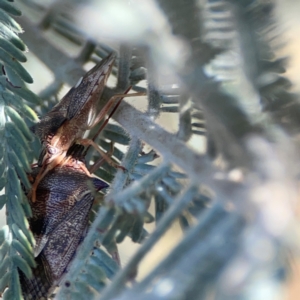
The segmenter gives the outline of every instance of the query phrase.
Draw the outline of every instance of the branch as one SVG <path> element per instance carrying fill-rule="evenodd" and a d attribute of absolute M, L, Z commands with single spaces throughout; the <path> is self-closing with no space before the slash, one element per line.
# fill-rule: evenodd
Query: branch
<path fill-rule="evenodd" d="M 83 76 L 86 72 L 78 62 L 73 58 L 71 58 L 57 48 L 47 39 L 45 37 L 44 31 L 39 28 L 38 26 L 33 24 L 29 19 L 22 15 L 18 20 L 24 31 L 22 37 L 24 41 L 28 47 L 49 69 L 54 73 L 56 80 L 65 82 L 72 86 L 75 85 L 79 78 Z"/>
<path fill-rule="evenodd" d="M 208 170 L 214 170 L 210 162 L 206 156 L 197 154 L 191 150 L 181 141 L 175 136 L 165 130 L 154 122 L 146 115 L 142 113 L 127 103 L 123 102 L 114 116 L 115 120 L 121 124 L 128 132 L 129 134 L 140 138 L 160 152 L 164 157 L 166 159 L 176 164 L 181 168 L 193 179 L 198 182 L 202 180 L 206 182 L 206 176 L 208 176 Z"/>

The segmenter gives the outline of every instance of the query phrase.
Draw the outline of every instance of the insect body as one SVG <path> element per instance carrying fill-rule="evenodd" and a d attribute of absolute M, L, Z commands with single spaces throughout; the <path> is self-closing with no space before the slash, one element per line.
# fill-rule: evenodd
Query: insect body
<path fill-rule="evenodd" d="M 68 153 L 72 152 L 67 163 L 62 166 L 57 166 L 48 172 L 39 183 L 36 193 L 38 201 L 34 203 L 30 201 L 33 216 L 29 220 L 30 228 L 36 240 L 36 245 L 34 251 L 37 267 L 33 269 L 33 277 L 29 280 L 20 270 L 20 280 L 24 299 L 40 299 L 44 297 L 46 299 L 48 294 L 58 285 L 70 262 L 74 256 L 77 248 L 79 244 L 85 236 L 88 224 L 88 217 L 94 198 L 93 192 L 91 188 L 95 190 L 100 190 L 109 186 L 104 182 L 97 178 L 90 177 L 82 170 L 81 165 L 84 164 L 81 153 L 82 154 L 84 147 L 80 145 L 74 145 Z M 31 176 L 33 181 L 38 174 L 41 168 L 37 167 L 33 169 Z"/>
<path fill-rule="evenodd" d="M 111 72 L 115 57 L 111 54 L 93 68 L 82 78 L 78 82 L 49 113 L 46 114 L 31 130 L 39 137 L 43 144 L 43 149 L 38 163 L 41 168 L 37 175 L 29 196 L 34 203 L 36 199 L 36 193 L 37 187 L 42 178 L 52 169 L 56 166 L 63 163 L 66 158 L 66 154 L 71 145 L 78 140 L 82 139 L 84 132 L 98 122 L 105 116 L 107 109 L 102 110 L 97 117 L 96 110 L 97 103 L 103 91 L 108 78 Z M 82 168 L 88 175 L 89 173 L 83 164 Z"/>
<path fill-rule="evenodd" d="M 33 184 L 28 196 L 33 216 L 29 220 L 30 227 L 36 240 L 36 245 L 34 251 L 37 267 L 33 269 L 33 276 L 30 280 L 20 271 L 20 280 L 24 299 L 37 299 L 46 298 L 60 281 L 74 255 L 79 244 L 86 234 L 89 213 L 94 199 L 91 189 L 100 190 L 108 186 L 100 179 L 92 177 L 85 165 L 84 160 L 86 150 L 82 144 L 82 137 L 85 131 L 104 118 L 113 105 L 116 96 L 108 102 L 97 116 L 96 112 L 96 106 L 112 68 L 114 56 L 110 55 L 88 72 L 67 94 L 63 99 L 32 128 L 33 132 L 42 140 L 43 148 L 37 166 L 33 168 L 30 177 Z M 120 103 L 120 99 L 98 131 L 100 132 Z M 94 145 L 92 141 L 87 145 Z"/>

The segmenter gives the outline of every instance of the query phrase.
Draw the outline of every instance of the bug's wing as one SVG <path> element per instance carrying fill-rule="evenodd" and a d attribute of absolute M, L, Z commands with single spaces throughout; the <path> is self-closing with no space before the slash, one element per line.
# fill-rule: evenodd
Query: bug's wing
<path fill-rule="evenodd" d="M 67 111 L 67 119 L 70 120 L 82 112 L 82 110 L 86 103 L 89 102 L 93 105 L 98 101 L 103 91 L 106 84 L 108 78 L 111 72 L 115 57 L 113 54 L 111 54 L 105 58 L 84 75 L 83 79 L 80 79 L 76 86 L 72 88 L 70 92 L 61 100 L 69 103 Z M 67 96 L 67 100 L 63 99 Z"/>
<path fill-rule="evenodd" d="M 92 177 L 94 178 L 91 178 L 92 183 L 93 185 L 93 189 L 94 187 L 95 191 L 99 191 L 108 187 L 110 186 L 105 182 L 98 178 Z"/>
<path fill-rule="evenodd" d="M 30 227 L 33 233 L 36 240 L 36 244 L 34 250 L 34 254 L 36 258 L 44 248 L 48 240 L 50 235 L 60 223 L 64 221 L 65 217 L 74 206 L 76 202 L 73 194 L 69 195 L 58 190 L 54 191 L 49 191 L 41 189 L 38 189 L 37 193 L 38 201 L 34 203 L 30 203 L 32 208 L 33 216 L 29 221 Z"/>
<path fill-rule="evenodd" d="M 47 236 L 46 242 L 36 258 L 37 268 L 32 269 L 33 275 L 31 279 L 28 279 L 20 270 L 20 278 L 22 289 L 24 299 L 41 299 L 43 296 L 46 300 L 49 294 L 59 281 L 75 254 L 77 248 L 79 244 L 84 237 L 88 223 L 88 215 L 93 202 L 93 196 L 89 192 L 66 214 L 64 218 Z"/>
<path fill-rule="evenodd" d="M 38 186 L 37 193 L 37 200 L 35 203 L 29 202 L 32 210 L 33 217 L 29 219 L 30 228 L 36 240 L 36 245 L 34 251 L 36 258 L 44 248 L 51 235 L 61 223 L 65 222 L 68 215 L 76 212 L 75 206 L 78 207 L 82 201 L 84 195 L 91 194 L 90 188 L 98 191 L 107 187 L 107 183 L 97 178 L 92 178 L 80 172 L 74 171 L 74 169 L 66 167 L 58 168 L 48 173 Z M 34 179 L 40 169 L 38 167 L 33 169 L 31 174 Z"/>
<path fill-rule="evenodd" d="M 42 253 L 47 260 L 51 271 L 55 280 L 59 280 L 61 276 L 66 269 L 69 263 L 74 256 L 76 250 L 83 237 L 88 223 L 88 217 L 93 201 L 93 196 L 89 193 L 84 196 L 69 212 L 64 219 L 48 236 L 48 241 L 45 246 Z"/>
<path fill-rule="evenodd" d="M 44 235 L 39 238 L 40 239 L 35 238 L 36 240 L 36 244 L 34 248 L 34 257 L 37 257 L 43 249 L 48 240 L 48 236 L 46 235 Z"/>
<path fill-rule="evenodd" d="M 75 87 L 72 87 L 66 95 L 61 100 L 58 104 L 53 107 L 51 111 L 41 118 L 39 122 L 30 128 L 32 132 L 38 136 L 40 140 L 46 140 L 49 135 L 55 135 L 57 131 L 65 121 L 73 119 L 74 117 L 83 112 L 82 110 L 86 103 L 90 102 L 92 107 L 98 101 L 103 91 L 108 78 L 111 72 L 115 56 L 112 54 L 105 58 L 93 68 L 85 74 L 83 78 L 79 80 Z M 89 118 L 89 113 L 93 113 L 93 107 L 87 109 L 84 118 Z"/>

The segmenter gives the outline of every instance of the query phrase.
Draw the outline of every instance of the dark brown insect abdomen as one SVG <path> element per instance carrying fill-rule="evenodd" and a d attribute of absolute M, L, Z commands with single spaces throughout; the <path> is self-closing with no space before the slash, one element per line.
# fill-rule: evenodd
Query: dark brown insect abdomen
<path fill-rule="evenodd" d="M 20 270 L 20 278 L 24 299 L 39 299 L 46 298 L 60 281 L 75 253 L 78 246 L 85 236 L 88 224 L 88 217 L 94 198 L 91 188 L 95 190 L 99 190 L 107 187 L 108 185 L 100 179 L 89 177 L 79 169 L 71 166 L 62 166 L 51 170 L 43 179 L 40 183 L 37 190 L 37 197 L 38 201 L 34 203 L 30 201 L 33 215 L 29 220 L 29 224 L 37 243 L 34 250 L 36 258 L 37 267 L 33 269 L 33 277 L 28 280 Z M 34 168 L 32 174 L 33 179 L 38 173 L 40 168 Z"/>

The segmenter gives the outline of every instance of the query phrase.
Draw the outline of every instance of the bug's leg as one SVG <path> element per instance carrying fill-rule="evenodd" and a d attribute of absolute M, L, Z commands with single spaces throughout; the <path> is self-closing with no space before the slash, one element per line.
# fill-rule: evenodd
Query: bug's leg
<path fill-rule="evenodd" d="M 34 182 L 27 196 L 33 203 L 36 202 L 36 194 L 37 188 L 42 179 L 46 176 L 46 174 L 60 164 L 63 158 L 62 156 L 58 156 L 48 164 L 44 163 L 36 177 Z"/>
<path fill-rule="evenodd" d="M 90 129 L 99 123 L 105 116 L 109 111 L 115 102 L 116 99 L 121 98 L 118 103 L 122 101 L 123 99 L 124 98 L 129 97 L 133 97 L 142 96 L 146 95 L 146 93 L 140 92 L 141 93 L 137 93 L 127 94 L 127 93 L 130 89 L 130 88 L 123 94 L 117 94 L 111 97 L 110 99 L 95 118 L 93 122 L 87 129 Z M 116 105 L 118 105 L 117 103 Z"/>
<path fill-rule="evenodd" d="M 93 122 L 87 129 L 90 129 L 100 122 L 105 116 L 113 105 L 116 99 L 121 97 L 117 103 L 116 106 L 117 107 L 123 99 L 126 94 L 130 91 L 131 87 L 129 87 L 124 93 L 124 95 L 116 95 L 112 96 L 106 104 L 95 118 Z M 96 137 L 101 131 L 104 128 L 108 121 L 104 124 L 102 124 L 102 125 L 96 134 L 93 139 L 93 141 Z M 115 108 L 113 111 L 114 111 L 117 109 Z M 110 117 L 112 114 L 111 112 Z"/>
<path fill-rule="evenodd" d="M 105 159 L 103 158 L 101 158 L 93 164 L 89 169 L 90 173 L 92 173 L 96 171 L 105 161 Z M 106 152 L 106 155 L 110 157 L 112 156 L 114 149 L 114 145 L 112 141 L 110 144 L 110 150 Z"/>
<path fill-rule="evenodd" d="M 99 134 L 103 129 L 109 121 L 109 120 L 120 104 L 124 97 L 141 96 L 146 94 L 144 93 L 125 94 L 132 88 L 130 87 L 124 92 L 126 93 L 122 95 L 114 95 L 103 108 L 95 119 L 91 127 L 94 126 L 103 119 L 113 105 L 115 100 L 119 98 L 119 99 L 107 118 L 100 127 L 97 132 L 92 139 L 84 139 L 80 140 L 81 145 L 86 145 L 88 146 L 85 152 L 85 154 L 86 154 L 90 146 L 92 146 L 101 154 L 102 158 L 108 162 L 111 165 L 116 168 L 120 168 L 124 171 L 126 170 L 124 167 L 120 166 L 113 161 L 109 154 L 101 150 L 101 149 L 94 141 Z M 97 168 L 93 166 L 91 167 L 93 171 Z M 101 163 L 99 162 L 101 166 L 102 162 Z"/>
<path fill-rule="evenodd" d="M 80 164 L 80 169 L 86 173 L 87 175 L 91 177 L 91 173 L 88 169 L 85 164 Z"/>
<path fill-rule="evenodd" d="M 27 173 L 27 177 L 30 183 L 32 184 L 34 181 L 34 179 L 31 173 Z M 31 170 L 37 167 L 38 167 L 38 163 L 34 163 L 30 165 Z"/>
<path fill-rule="evenodd" d="M 120 104 L 124 97 L 139 96 L 145 95 L 145 93 L 126 94 L 131 88 L 130 86 L 125 92 L 125 94 L 123 95 L 114 95 L 100 112 L 96 118 L 95 119 L 92 126 L 90 126 L 86 129 L 89 129 L 94 126 L 103 119 L 109 110 L 112 106 L 115 99 L 116 98 L 120 98 L 117 102 L 115 106 L 107 118 L 102 124 L 96 133 L 91 140 L 94 141 L 95 141 L 96 137 L 100 134 L 103 129 L 107 124 L 114 113 Z M 85 151 L 85 156 L 88 151 L 91 145 L 89 145 Z"/>
<path fill-rule="evenodd" d="M 127 170 L 125 168 L 119 165 L 106 153 L 92 140 L 90 139 L 80 139 L 78 142 L 83 145 L 87 146 L 91 146 L 94 147 L 95 150 L 99 152 L 103 159 L 104 159 L 111 165 L 115 168 L 119 168 L 123 170 L 123 171 Z"/>

